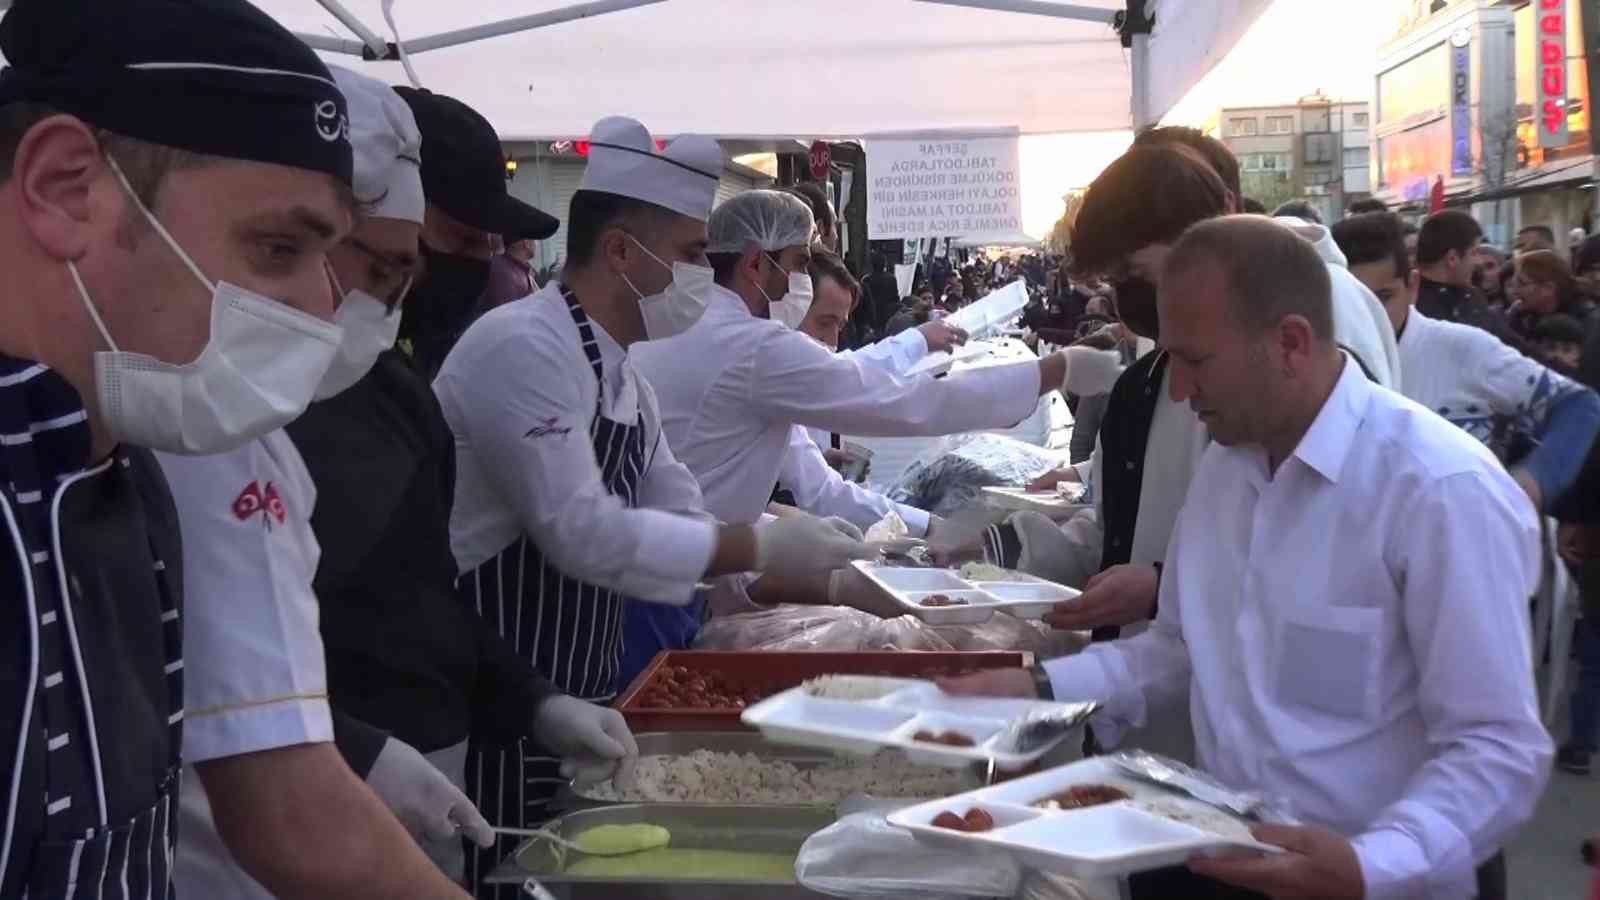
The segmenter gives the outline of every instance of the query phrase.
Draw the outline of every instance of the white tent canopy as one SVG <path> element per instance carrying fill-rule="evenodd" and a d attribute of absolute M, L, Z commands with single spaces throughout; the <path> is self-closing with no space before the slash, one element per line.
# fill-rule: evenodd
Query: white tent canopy
<path fill-rule="evenodd" d="M 859 137 L 888 132 L 1018 127 L 1023 133 L 1124 130 L 1141 121 L 1157 121 L 1229 49 L 1271 0 L 1148 0 L 1154 33 L 1125 50 L 1111 22 L 1124 0 L 646 0 L 396 0 L 393 12 L 423 86 L 461 99 L 483 113 L 507 141 L 582 137 L 602 114 L 634 115 L 660 135 L 696 132 L 731 138 Z M 397 62 L 364 62 L 351 52 L 392 39 L 379 0 L 254 0 L 282 23 L 314 42 L 329 60 L 401 84 L 406 77 Z M 424 50 L 434 36 L 530 16 L 556 24 Z"/>

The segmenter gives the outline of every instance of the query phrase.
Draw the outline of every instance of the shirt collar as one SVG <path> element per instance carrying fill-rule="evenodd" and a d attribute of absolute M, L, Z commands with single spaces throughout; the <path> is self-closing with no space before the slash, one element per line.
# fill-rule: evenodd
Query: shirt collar
<path fill-rule="evenodd" d="M 1363 420 L 1372 388 L 1363 371 L 1349 359 L 1345 359 L 1339 380 L 1292 455 L 1332 483 L 1337 483 L 1357 432 Z"/>

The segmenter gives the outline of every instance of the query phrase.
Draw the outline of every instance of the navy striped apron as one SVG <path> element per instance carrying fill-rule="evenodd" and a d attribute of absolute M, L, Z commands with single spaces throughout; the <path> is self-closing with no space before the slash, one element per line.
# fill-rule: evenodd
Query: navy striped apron
<path fill-rule="evenodd" d="M 457 593 L 531 661 L 538 672 L 570 696 L 601 703 L 610 701 L 619 689 L 624 595 L 572 578 L 545 561 L 537 546 L 525 536 L 521 537 L 460 580 Z M 527 741 L 507 746 L 474 742 L 467 758 L 467 792 L 492 825 L 517 828 L 533 827 L 546 819 L 544 808 L 565 780 L 559 774 L 560 759 L 545 756 Z M 569 287 L 561 289 L 598 385 L 596 407 L 589 429 L 595 455 L 607 490 L 631 508 L 637 504 L 637 488 L 648 466 L 642 416 L 633 423 L 616 422 L 602 415 L 605 386 L 601 357 L 591 325 Z M 501 838 L 488 851 L 469 846 L 467 877 L 480 899 L 510 900 L 518 895 L 512 886 L 486 887 L 479 883 L 519 843 L 517 838 Z"/>

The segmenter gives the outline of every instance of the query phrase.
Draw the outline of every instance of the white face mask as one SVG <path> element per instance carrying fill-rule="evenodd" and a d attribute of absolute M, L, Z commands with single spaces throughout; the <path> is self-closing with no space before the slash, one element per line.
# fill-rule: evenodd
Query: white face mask
<path fill-rule="evenodd" d="M 782 297 L 774 301 L 762 290 L 763 296 L 768 299 L 769 317 L 792 330 L 797 330 L 807 314 L 813 302 L 813 290 L 811 278 L 806 272 L 788 273 L 788 290 Z M 773 265 L 781 266 L 776 259 L 772 259 Z"/>
<path fill-rule="evenodd" d="M 103 420 L 117 441 L 157 450 L 198 456 L 225 452 L 288 424 L 305 411 L 340 345 L 340 327 L 227 282 L 212 283 L 138 198 L 114 160 L 107 160 L 127 194 L 156 232 L 212 295 L 209 340 L 197 359 L 179 366 L 144 354 L 120 351 L 100 317 L 74 263 L 66 264 L 86 309 L 111 351 L 95 353 L 96 388 Z"/>
<path fill-rule="evenodd" d="M 333 322 L 344 330 L 336 355 L 315 392 L 315 400 L 328 399 L 352 387 L 368 373 L 380 355 L 394 346 L 402 318 L 398 307 L 392 311 L 386 304 L 364 291 L 358 290 L 344 292 L 330 269 L 330 275 L 343 298 Z M 409 281 L 401 293 L 402 299 L 409 288 Z"/>
<path fill-rule="evenodd" d="M 672 280 L 662 292 L 648 296 L 639 291 L 624 274 L 623 279 L 639 298 L 647 340 L 662 340 L 685 332 L 701 318 L 705 310 L 710 289 L 714 282 L 714 273 L 711 268 L 678 261 L 669 266 L 636 239 L 627 235 L 641 250 L 659 264 L 672 271 Z"/>

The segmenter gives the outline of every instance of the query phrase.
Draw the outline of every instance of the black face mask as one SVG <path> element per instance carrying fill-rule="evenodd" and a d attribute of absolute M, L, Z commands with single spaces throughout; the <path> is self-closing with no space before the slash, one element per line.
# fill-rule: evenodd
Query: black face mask
<path fill-rule="evenodd" d="M 429 373 L 435 372 L 450 349 L 469 323 L 479 299 L 489 285 L 490 260 L 438 252 L 419 242 L 421 254 L 424 261 L 423 276 L 411 289 L 404 306 L 400 337 L 411 341 L 414 359 Z"/>
<path fill-rule="evenodd" d="M 1157 291 L 1154 284 L 1143 278 L 1131 277 L 1112 284 L 1116 297 L 1116 306 L 1122 323 L 1138 336 L 1158 341 Z"/>

